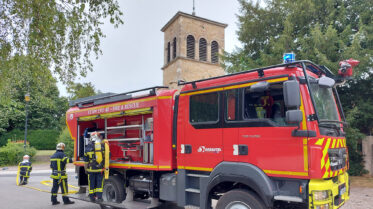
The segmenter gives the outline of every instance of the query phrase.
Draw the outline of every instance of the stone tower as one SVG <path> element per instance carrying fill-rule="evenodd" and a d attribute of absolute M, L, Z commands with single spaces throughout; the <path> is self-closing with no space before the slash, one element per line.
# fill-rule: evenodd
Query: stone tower
<path fill-rule="evenodd" d="M 177 80 L 190 81 L 223 75 L 224 75 L 224 70 L 220 65 L 219 54 L 222 54 L 224 50 L 224 30 L 228 25 L 178 11 L 167 23 L 161 30 L 164 34 L 164 66 L 162 67 L 163 73 L 163 85 L 168 86 L 174 89 L 179 89 L 177 85 Z"/>

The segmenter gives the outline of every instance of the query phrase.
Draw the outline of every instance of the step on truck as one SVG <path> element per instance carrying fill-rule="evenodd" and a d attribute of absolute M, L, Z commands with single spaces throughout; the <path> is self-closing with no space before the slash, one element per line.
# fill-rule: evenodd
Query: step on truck
<path fill-rule="evenodd" d="M 110 160 L 110 177 L 105 181 L 103 191 L 104 202 L 125 206 L 134 200 L 145 199 L 150 200 L 150 206 L 157 206 L 161 203 L 171 202 L 180 207 L 192 206 L 204 209 L 216 208 L 221 209 L 245 208 L 249 209 L 284 208 L 288 205 L 295 205 L 301 208 L 324 209 L 338 209 L 350 198 L 350 185 L 348 173 L 348 154 L 344 128 L 346 124 L 336 86 L 344 82 L 351 74 L 355 61 L 350 59 L 341 63 L 340 75 L 335 75 L 327 68 L 308 61 L 297 61 L 211 78 L 189 82 L 180 81 L 181 91 L 173 90 L 160 86 L 119 94 L 107 94 L 85 98 L 70 102 L 71 107 L 66 114 L 67 125 L 74 143 L 74 156 L 79 185 L 83 191 L 88 182 L 84 169 L 83 155 L 87 141 L 84 137 L 84 131 L 94 130 L 99 132 L 109 143 L 111 155 Z"/>

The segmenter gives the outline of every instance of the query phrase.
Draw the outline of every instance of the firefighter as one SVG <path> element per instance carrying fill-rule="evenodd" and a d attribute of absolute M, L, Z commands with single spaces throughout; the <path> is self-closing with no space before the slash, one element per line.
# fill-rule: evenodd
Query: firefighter
<path fill-rule="evenodd" d="M 60 203 L 57 199 L 58 188 L 61 187 L 62 198 L 65 205 L 66 204 L 73 204 L 74 202 L 69 199 L 66 195 L 68 194 L 68 188 L 67 179 L 66 168 L 66 164 L 72 162 L 72 159 L 67 157 L 64 152 L 65 147 L 65 143 L 58 143 L 56 147 L 56 152 L 51 156 L 50 161 L 51 161 L 50 166 L 52 170 L 51 178 L 53 179 L 53 184 L 51 192 L 51 197 L 52 205 L 56 205 Z"/>
<path fill-rule="evenodd" d="M 23 161 L 19 163 L 19 184 L 21 185 L 25 185 L 29 182 L 27 182 L 30 175 L 30 173 L 32 169 L 32 165 L 30 161 L 29 160 L 29 155 L 24 155 L 23 157 Z"/>
<path fill-rule="evenodd" d="M 88 175 L 89 191 L 89 197 L 92 202 L 97 202 L 99 203 L 103 201 L 102 196 L 103 187 L 104 179 L 103 175 L 104 171 L 104 165 L 105 147 L 98 132 L 91 133 L 90 142 L 86 147 L 85 158 L 85 168 Z"/>

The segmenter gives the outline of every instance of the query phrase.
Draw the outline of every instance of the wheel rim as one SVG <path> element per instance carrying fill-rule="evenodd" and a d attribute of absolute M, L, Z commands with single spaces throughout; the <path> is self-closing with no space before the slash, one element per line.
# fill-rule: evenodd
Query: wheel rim
<path fill-rule="evenodd" d="M 105 185 L 105 186 L 103 190 L 103 199 L 108 202 L 116 202 L 116 198 L 117 200 L 115 189 L 113 185 L 112 184 L 109 184 Z"/>
<path fill-rule="evenodd" d="M 252 208 L 245 203 L 240 201 L 235 201 L 230 203 L 224 208 L 227 209 L 250 209 Z"/>

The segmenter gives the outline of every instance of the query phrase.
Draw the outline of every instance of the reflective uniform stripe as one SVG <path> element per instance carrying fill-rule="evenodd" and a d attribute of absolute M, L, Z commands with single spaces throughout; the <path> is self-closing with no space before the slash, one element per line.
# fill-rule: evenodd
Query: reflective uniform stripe
<path fill-rule="evenodd" d="M 63 191 L 62 192 L 62 196 L 66 196 L 68 192 L 67 193 L 66 181 L 64 181 L 66 180 L 62 181 Z"/>
<path fill-rule="evenodd" d="M 97 172 L 102 172 L 105 170 L 103 169 L 93 169 L 87 168 L 87 171 L 90 172 L 99 173 Z"/>

